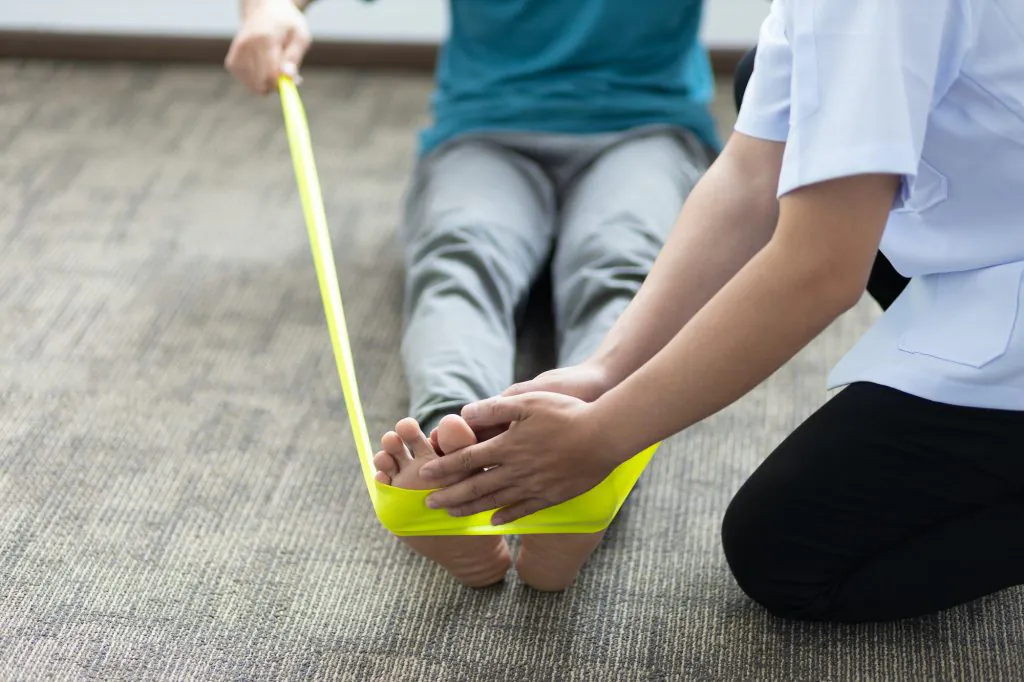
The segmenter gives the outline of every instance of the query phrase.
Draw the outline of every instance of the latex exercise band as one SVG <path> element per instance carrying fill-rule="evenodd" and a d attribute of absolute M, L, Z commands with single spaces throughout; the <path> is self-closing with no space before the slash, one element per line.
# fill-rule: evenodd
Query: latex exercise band
<path fill-rule="evenodd" d="M 396 535 L 474 535 L 572 533 L 591 533 L 607 528 L 658 447 L 654 445 L 621 465 L 600 484 L 577 498 L 543 510 L 512 523 L 496 527 L 489 524 L 493 511 L 460 518 L 450 517 L 445 510 L 430 510 L 424 503 L 430 491 L 402 489 L 382 484 L 374 479 L 373 450 L 371 445 L 359 396 L 352 354 L 346 327 L 342 301 L 305 112 L 297 89 L 292 80 L 284 76 L 279 83 L 287 134 L 333 350 L 362 471 L 375 512 L 383 525 Z"/>

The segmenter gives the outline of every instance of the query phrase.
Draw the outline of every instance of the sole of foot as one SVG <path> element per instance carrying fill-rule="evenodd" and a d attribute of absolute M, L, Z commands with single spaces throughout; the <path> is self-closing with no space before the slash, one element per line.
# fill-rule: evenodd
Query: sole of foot
<path fill-rule="evenodd" d="M 502 536 L 428 536 L 424 537 L 399 537 L 401 541 L 419 554 L 440 565 L 461 583 L 467 586 L 481 588 L 501 582 L 511 566 L 511 555 L 507 544 Z M 395 430 L 382 437 L 382 450 L 375 455 L 374 462 L 377 469 L 376 479 L 385 484 L 408 489 L 428 489 L 434 487 L 422 479 L 419 473 L 422 466 L 438 457 L 434 448 L 414 419 L 404 419 L 397 424 Z M 472 443 L 460 443 L 459 439 L 451 440 L 439 427 L 437 439 L 442 451 L 450 452 Z"/>
<path fill-rule="evenodd" d="M 604 531 L 592 534 L 572 534 L 526 535 L 521 537 L 521 548 L 516 563 L 517 574 L 527 585 L 539 591 L 552 592 L 564 591 L 572 585 L 582 567 L 604 537 Z M 443 453 L 449 454 L 476 442 L 476 436 L 467 423 L 459 416 L 449 416 L 442 420 L 437 430 L 437 444 Z"/>

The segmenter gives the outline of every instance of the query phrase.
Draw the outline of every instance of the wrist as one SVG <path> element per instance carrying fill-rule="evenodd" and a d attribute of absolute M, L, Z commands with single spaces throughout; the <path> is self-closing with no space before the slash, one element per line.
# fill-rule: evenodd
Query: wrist
<path fill-rule="evenodd" d="M 614 469 L 641 451 L 631 445 L 631 434 L 629 434 L 629 417 L 616 407 L 613 390 L 587 405 L 584 428 L 593 444 L 593 452 L 598 453 L 608 466 L 609 470 Z"/>
<path fill-rule="evenodd" d="M 595 373 L 599 376 L 602 383 L 602 395 L 616 387 L 630 375 L 636 368 L 632 367 L 623 346 L 615 342 L 605 342 L 584 364 L 593 369 Z"/>

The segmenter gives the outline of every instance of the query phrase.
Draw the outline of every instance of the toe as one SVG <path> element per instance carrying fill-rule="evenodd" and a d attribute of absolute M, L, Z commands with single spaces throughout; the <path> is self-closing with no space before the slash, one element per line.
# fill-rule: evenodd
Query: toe
<path fill-rule="evenodd" d="M 398 434 L 412 454 L 415 459 L 420 459 L 424 458 L 433 459 L 437 456 L 430 442 L 414 419 L 404 419 L 395 427 Z"/>
<path fill-rule="evenodd" d="M 437 430 L 437 442 L 443 453 L 450 453 L 476 443 L 477 439 L 472 429 L 462 417 L 455 415 L 448 415 L 441 420 Z"/>
<path fill-rule="evenodd" d="M 400 467 L 403 462 L 408 460 L 410 455 L 401 437 L 393 431 L 384 435 L 381 442 L 385 453 L 391 456 L 395 461 L 395 466 Z"/>
<path fill-rule="evenodd" d="M 376 469 L 380 472 L 382 472 L 390 477 L 394 475 L 398 470 L 398 466 L 394 458 L 387 451 L 380 451 L 374 457 L 373 462 Z"/>
<path fill-rule="evenodd" d="M 382 438 L 381 443 L 384 449 L 376 454 L 373 461 L 376 468 L 390 479 L 398 475 L 405 465 L 411 461 L 409 453 L 400 437 L 394 432 L 388 432 Z M 390 485 L 390 481 L 380 481 Z"/>

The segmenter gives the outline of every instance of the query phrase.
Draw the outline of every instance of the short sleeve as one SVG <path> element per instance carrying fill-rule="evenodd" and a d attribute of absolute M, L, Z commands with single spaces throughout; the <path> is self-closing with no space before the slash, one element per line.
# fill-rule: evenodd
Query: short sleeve
<path fill-rule="evenodd" d="M 919 167 L 928 123 L 934 104 L 957 77 L 969 42 L 969 12 L 960 0 L 788 0 L 789 35 L 792 55 L 789 130 L 778 191 L 780 196 L 803 186 L 832 179 L 867 173 L 889 173 L 903 176 L 905 182 L 911 182 Z"/>
<path fill-rule="evenodd" d="M 769 15 L 762 24 L 759 35 L 753 73 L 743 95 L 743 99 L 734 130 L 749 136 L 779 142 L 785 141 L 789 131 L 791 60 L 790 46 L 786 38 L 780 0 L 774 0 Z"/>

